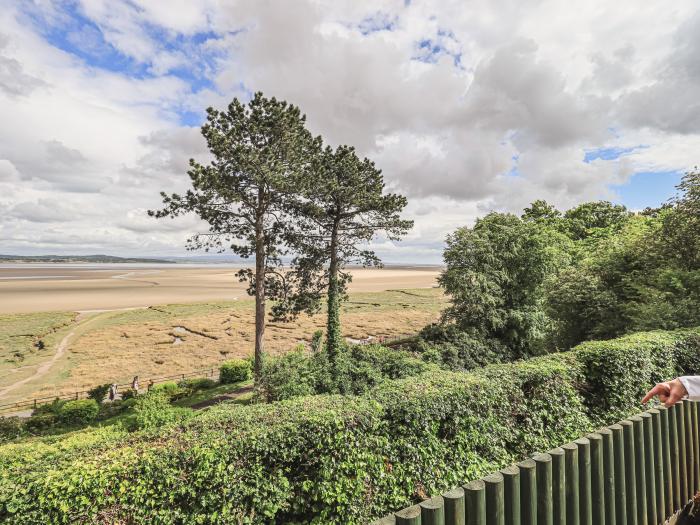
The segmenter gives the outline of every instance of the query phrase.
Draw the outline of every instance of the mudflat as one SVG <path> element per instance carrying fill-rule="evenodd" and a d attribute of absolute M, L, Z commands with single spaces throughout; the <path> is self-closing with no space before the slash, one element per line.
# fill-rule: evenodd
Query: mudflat
<path fill-rule="evenodd" d="M 75 311 L 108 310 L 141 307 L 160 304 L 222 300 L 228 301 L 248 298 L 245 283 L 240 283 L 236 275 L 238 267 L 213 265 L 196 267 L 135 265 L 22 265 L 0 265 L 0 313 L 25 313 L 55 311 Z M 389 267 L 381 269 L 352 269 L 353 280 L 350 286 L 350 292 L 375 292 L 394 289 L 430 288 L 436 286 L 440 269 L 436 267 Z"/>

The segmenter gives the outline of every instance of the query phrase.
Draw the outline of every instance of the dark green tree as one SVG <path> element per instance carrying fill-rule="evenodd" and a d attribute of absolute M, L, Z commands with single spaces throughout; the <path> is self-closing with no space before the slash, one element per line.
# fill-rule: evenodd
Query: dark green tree
<path fill-rule="evenodd" d="M 600 232 L 600 230 L 610 230 L 619 229 L 632 214 L 623 205 L 617 205 L 607 201 L 597 201 L 584 203 L 565 212 L 564 216 L 566 227 L 571 238 L 575 240 L 581 240 Z"/>
<path fill-rule="evenodd" d="M 443 321 L 456 324 L 460 329 L 495 347 L 504 346 L 509 349 L 512 357 L 522 357 L 539 353 L 551 329 L 551 323 L 544 310 L 544 283 L 553 273 L 568 264 L 571 241 L 553 228 L 533 222 L 526 222 L 511 214 L 491 213 L 476 221 L 473 228 L 463 227 L 448 237 L 444 257 L 446 268 L 438 281 L 451 297 L 452 305 L 443 312 Z"/>
<path fill-rule="evenodd" d="M 285 238 L 293 222 L 289 216 L 298 193 L 299 181 L 308 169 L 308 163 L 318 149 L 318 143 L 305 128 L 305 118 L 297 107 L 257 93 L 246 106 L 235 98 L 225 111 L 207 109 L 207 120 L 201 130 L 213 157 L 211 164 L 203 165 L 191 158 L 189 174 L 193 186 L 183 195 L 162 193 L 164 208 L 148 214 L 158 218 L 173 217 L 192 212 L 209 224 L 207 233 L 197 233 L 188 240 L 188 249 L 214 249 L 220 252 L 227 249 L 244 258 L 255 257 L 255 270 L 242 270 L 238 276 L 250 283 L 249 292 L 255 296 L 255 378 L 260 378 L 264 348 L 266 299 L 280 299 L 290 290 L 285 273 L 280 270 L 285 248 Z"/>
<path fill-rule="evenodd" d="M 664 226 L 663 231 L 664 237 L 667 241 L 667 254 L 675 260 L 680 267 L 687 270 L 700 270 L 700 172 L 696 169 L 685 174 L 677 188 L 680 194 L 671 201 L 673 207 L 672 211 L 664 216 Z"/>
<path fill-rule="evenodd" d="M 326 147 L 315 159 L 313 169 L 305 179 L 304 191 L 305 199 L 298 211 L 297 236 L 292 244 L 298 255 L 292 263 L 295 273 L 296 289 L 302 291 L 290 297 L 287 306 L 290 310 L 307 308 L 326 291 L 327 301 L 327 324 L 326 345 L 332 366 L 342 342 L 340 319 L 340 305 L 346 296 L 346 286 L 352 276 L 344 269 L 351 263 L 367 266 L 381 266 L 381 260 L 369 246 L 369 242 L 381 233 L 391 240 L 398 240 L 412 227 L 413 221 L 401 219 L 400 214 L 407 202 L 404 196 L 384 192 L 385 184 L 381 171 L 367 158 L 361 160 L 351 146 L 341 146 L 336 149 Z"/>

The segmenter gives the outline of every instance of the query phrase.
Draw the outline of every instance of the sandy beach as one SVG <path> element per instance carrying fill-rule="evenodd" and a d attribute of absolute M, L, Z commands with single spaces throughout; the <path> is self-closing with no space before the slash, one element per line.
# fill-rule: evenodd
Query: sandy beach
<path fill-rule="evenodd" d="M 0 313 L 25 313 L 47 311 L 70 311 L 103 310 L 139 307 L 161 304 L 219 300 L 234 300 L 247 298 L 245 283 L 239 283 L 236 274 L 239 268 L 214 265 L 199 267 L 160 266 L 156 267 L 100 265 L 11 265 L 4 267 L 0 264 Z M 369 292 L 393 289 L 426 288 L 436 286 L 436 280 L 440 270 L 436 267 L 392 267 L 381 269 L 352 269 L 353 281 L 350 286 L 350 292 Z"/>

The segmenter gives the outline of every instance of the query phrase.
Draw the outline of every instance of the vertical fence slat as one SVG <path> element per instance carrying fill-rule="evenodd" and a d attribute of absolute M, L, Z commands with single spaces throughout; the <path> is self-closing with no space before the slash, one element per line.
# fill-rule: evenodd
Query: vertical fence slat
<path fill-rule="evenodd" d="M 615 489 L 615 515 L 617 525 L 627 525 L 626 499 L 625 460 L 623 430 L 622 426 L 618 424 L 614 424 L 609 428 L 612 434 Z"/>
<path fill-rule="evenodd" d="M 486 510 L 485 483 L 481 480 L 477 480 L 471 482 L 464 486 L 466 514 L 466 525 L 486 525 Z"/>
<path fill-rule="evenodd" d="M 681 508 L 681 496 L 680 469 L 679 450 L 680 442 L 678 434 L 678 405 L 674 405 L 668 409 L 669 423 L 669 447 L 670 451 L 673 498 L 673 505 L 675 511 Z"/>
<path fill-rule="evenodd" d="M 603 440 L 601 435 L 597 433 L 587 435 L 590 443 L 591 463 L 591 500 L 592 504 L 591 511 L 591 518 L 593 523 L 598 524 L 605 524 L 605 516 L 604 480 L 603 459 Z"/>
<path fill-rule="evenodd" d="M 504 498 L 504 480 L 503 476 L 500 472 L 486 476 L 484 479 L 486 494 L 486 525 L 505 525 Z"/>
<path fill-rule="evenodd" d="M 548 452 L 552 460 L 552 489 L 553 511 L 553 521 L 554 525 L 566 525 L 566 496 L 565 489 L 566 485 L 565 470 L 565 461 L 564 450 L 561 448 L 556 448 Z"/>
<path fill-rule="evenodd" d="M 537 497 L 536 474 L 536 464 L 534 460 L 528 459 L 518 464 L 520 471 L 521 505 L 521 521 L 522 525 L 537 525 Z"/>
<path fill-rule="evenodd" d="M 667 481 L 664 475 L 664 466 L 663 439 L 661 429 L 661 417 L 659 409 L 652 409 L 647 412 L 650 414 L 653 434 L 654 448 L 654 462 L 656 498 L 657 523 L 662 523 L 671 515 L 666 513 L 666 504 L 665 502 Z"/>
<path fill-rule="evenodd" d="M 664 407 L 659 407 L 658 409 L 660 416 L 660 428 L 662 448 L 663 477 L 664 481 L 664 512 L 667 517 L 672 515 L 674 511 L 673 496 L 673 483 L 671 463 L 670 448 L 669 419 L 669 410 Z"/>
<path fill-rule="evenodd" d="M 445 525 L 444 510 L 444 504 L 442 496 L 438 496 L 424 501 L 420 503 L 421 511 L 421 519 L 422 525 Z"/>
<path fill-rule="evenodd" d="M 419 505 L 415 505 L 402 510 L 395 513 L 395 521 L 396 525 L 421 525 L 421 509 Z"/>
<path fill-rule="evenodd" d="M 686 500 L 690 500 L 693 496 L 695 492 L 695 459 L 693 439 L 693 434 L 691 408 L 691 401 L 684 401 L 683 405 L 685 420 L 686 456 L 686 474 L 688 478 L 687 486 L 688 492 Z"/>
<path fill-rule="evenodd" d="M 690 401 L 689 404 L 691 408 L 692 420 L 693 422 L 691 427 L 693 432 L 694 454 L 694 474 L 695 484 L 693 492 L 693 496 L 700 488 L 700 422 L 697 409 L 698 407 L 698 403 L 694 401 Z"/>
<path fill-rule="evenodd" d="M 647 412 L 640 415 L 642 420 L 644 439 L 644 455 L 646 496 L 647 506 L 647 524 L 654 525 L 658 523 L 656 497 L 655 446 L 652 421 L 652 416 Z"/>
<path fill-rule="evenodd" d="M 520 470 L 517 466 L 513 465 L 500 470 L 504 478 L 505 516 L 505 525 L 521 525 L 521 520 L 520 509 L 521 505 L 520 500 Z"/>
<path fill-rule="evenodd" d="M 638 525 L 652 525 L 647 522 L 646 477 L 644 437 L 643 422 L 641 416 L 634 416 L 630 418 L 633 425 L 634 444 L 635 448 L 634 456 L 636 479 L 635 485 L 636 489 L 637 509 L 637 519 Z"/>
<path fill-rule="evenodd" d="M 553 500 L 552 479 L 553 475 L 552 470 L 552 456 L 546 454 L 537 454 L 533 459 L 536 465 L 537 499 L 537 521 L 538 525 L 553 525 Z"/>
<path fill-rule="evenodd" d="M 620 422 L 623 432 L 624 453 L 625 461 L 626 505 L 627 525 L 638 525 L 637 520 L 636 478 L 635 452 L 634 431 L 633 423 L 629 420 L 625 420 Z"/>
<path fill-rule="evenodd" d="M 616 505 L 615 498 L 617 483 L 616 485 L 614 459 L 614 447 L 612 431 L 608 428 L 604 428 L 597 432 L 602 436 L 603 444 L 603 485 L 605 505 L 605 525 L 616 525 Z"/>
<path fill-rule="evenodd" d="M 445 519 L 445 525 L 465 525 L 465 498 L 464 489 L 460 488 L 457 488 L 443 494 Z"/>
<path fill-rule="evenodd" d="M 580 496 L 578 483 L 579 481 L 578 455 L 578 446 L 574 443 L 570 443 L 563 446 L 565 463 L 565 476 L 566 484 L 565 488 L 566 510 L 566 525 L 580 525 L 580 517 L 579 500 Z"/>
<path fill-rule="evenodd" d="M 578 447 L 579 486 L 579 503 L 580 525 L 592 525 L 592 515 L 591 470 L 590 442 L 587 438 L 576 439 L 575 442 Z"/>
<path fill-rule="evenodd" d="M 689 499 L 690 489 L 688 486 L 687 465 L 686 435 L 685 430 L 686 426 L 684 404 L 682 400 L 676 404 L 676 418 L 678 438 L 678 460 L 679 468 L 680 490 L 680 498 L 681 506 L 685 504 Z"/>

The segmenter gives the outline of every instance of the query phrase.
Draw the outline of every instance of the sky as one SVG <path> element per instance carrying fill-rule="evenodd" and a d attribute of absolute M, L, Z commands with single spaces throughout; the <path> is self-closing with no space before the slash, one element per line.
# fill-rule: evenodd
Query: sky
<path fill-rule="evenodd" d="M 404 194 L 410 200 L 404 216 L 415 220 L 415 227 L 399 244 L 379 238 L 372 245 L 386 262 L 439 263 L 446 234 L 493 210 L 518 213 L 534 199 L 545 199 L 563 210 L 589 200 L 608 199 L 635 209 L 660 205 L 671 197 L 682 174 L 697 165 L 700 146 L 700 5 L 694 0 L 584 0 L 454 0 L 375 0 L 371 2 L 332 0 L 0 0 L 0 254 L 41 254 L 186 255 L 185 238 L 206 227 L 193 215 L 169 221 L 149 218 L 145 211 L 160 206 L 159 191 L 178 192 L 188 188 L 187 159 L 209 159 L 199 131 L 207 107 L 224 108 L 235 97 L 246 102 L 256 90 L 300 106 L 310 129 L 331 145 L 350 144 L 382 168 L 389 190 Z"/>

